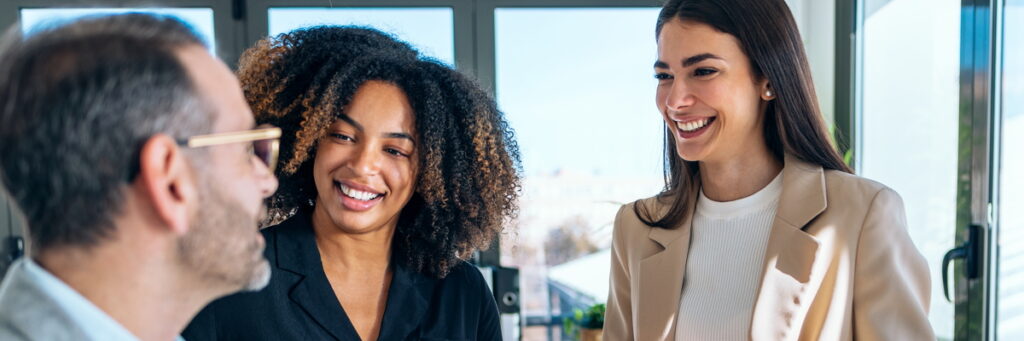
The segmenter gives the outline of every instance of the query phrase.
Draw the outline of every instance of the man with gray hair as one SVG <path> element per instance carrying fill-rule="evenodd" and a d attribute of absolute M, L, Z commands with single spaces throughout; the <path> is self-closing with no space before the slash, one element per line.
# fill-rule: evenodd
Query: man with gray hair
<path fill-rule="evenodd" d="M 141 14 L 125 14 L 79 20 L 24 36 L 19 32 L 7 36 L 0 49 L 0 177 L 25 217 L 29 240 L 28 254 L 13 265 L 0 285 L 0 340 L 173 340 L 200 309 L 215 298 L 241 290 L 258 290 L 266 284 L 271 273 L 263 255 L 264 243 L 257 226 L 265 213 L 263 202 L 278 186 L 273 174 L 280 129 L 256 126 L 236 79 L 187 25 L 173 18 Z"/>

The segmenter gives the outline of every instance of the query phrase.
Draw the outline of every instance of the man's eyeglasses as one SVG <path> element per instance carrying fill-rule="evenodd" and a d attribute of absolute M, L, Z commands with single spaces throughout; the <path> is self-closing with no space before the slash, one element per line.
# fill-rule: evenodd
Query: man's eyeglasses
<path fill-rule="evenodd" d="M 192 148 L 203 147 L 234 143 L 251 142 L 250 148 L 250 152 L 260 159 L 268 168 L 272 174 L 276 165 L 279 152 L 279 139 L 282 133 L 280 128 L 265 124 L 259 126 L 255 129 L 250 130 L 202 135 L 192 136 L 185 140 L 178 141 L 179 144 Z"/>

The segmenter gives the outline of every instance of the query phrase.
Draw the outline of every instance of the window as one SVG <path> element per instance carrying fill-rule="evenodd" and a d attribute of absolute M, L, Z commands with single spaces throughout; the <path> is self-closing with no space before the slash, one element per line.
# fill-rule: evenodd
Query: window
<path fill-rule="evenodd" d="M 324 24 L 369 26 L 395 35 L 400 39 L 408 42 L 413 45 L 425 55 L 436 58 L 450 65 L 454 65 L 454 40 L 453 9 L 444 7 L 410 8 L 319 8 L 311 7 L 293 8 L 275 7 L 268 10 L 269 35 L 274 35 L 305 27 Z"/>
<path fill-rule="evenodd" d="M 1024 202 L 1024 154 L 1021 148 L 1024 144 L 1024 64 L 1018 62 L 1024 59 L 1024 0 L 1011 0 L 1006 3 L 1004 12 L 1002 82 L 1001 138 L 1002 142 L 999 189 L 998 240 L 999 245 L 998 262 L 999 269 L 997 283 L 998 293 L 997 338 L 1003 340 L 1017 340 L 1024 339 L 1024 253 L 1021 245 L 1024 241 Z"/>
<path fill-rule="evenodd" d="M 657 56 L 653 26 L 658 8 L 545 8 L 500 8 L 495 11 L 496 94 L 499 104 L 517 134 L 525 175 L 517 231 L 503 241 L 502 264 L 520 268 L 522 311 L 529 327 L 523 331 L 523 339 L 543 339 L 552 335 L 561 322 L 556 317 L 596 303 L 604 303 L 607 297 L 612 222 L 620 205 L 658 193 L 662 186 L 663 124 L 654 102 L 655 88 L 652 65 Z"/>
<path fill-rule="evenodd" d="M 29 33 L 34 30 L 43 28 L 81 17 L 91 15 L 114 14 L 132 12 L 143 12 L 173 16 L 191 25 L 196 32 L 206 40 L 213 50 L 217 52 L 217 44 L 214 33 L 214 16 L 212 8 L 27 8 L 21 10 L 21 27 L 24 32 Z"/>
<path fill-rule="evenodd" d="M 860 135 L 861 149 L 854 152 L 860 155 L 858 173 L 892 188 L 903 197 L 910 235 L 927 260 L 932 274 L 930 321 L 939 339 L 951 339 L 953 332 L 953 306 L 945 299 L 942 291 L 941 262 L 943 254 L 952 247 L 955 228 L 957 163 L 958 148 L 959 50 L 960 0 L 893 0 L 884 2 L 866 1 L 864 27 L 862 103 Z"/>

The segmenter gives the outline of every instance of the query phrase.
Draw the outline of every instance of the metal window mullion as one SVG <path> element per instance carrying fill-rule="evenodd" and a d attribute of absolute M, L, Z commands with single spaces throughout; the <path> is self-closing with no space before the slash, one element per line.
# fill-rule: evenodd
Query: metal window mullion
<path fill-rule="evenodd" d="M 955 340 L 988 340 L 994 338 L 995 303 L 992 297 L 995 286 L 993 251 L 996 244 L 989 217 L 992 189 L 993 160 L 992 155 L 992 117 L 993 43 L 992 34 L 994 0 L 961 0 L 960 111 L 956 244 L 962 244 L 967 238 L 968 225 L 976 224 L 982 227 L 981 244 L 982 254 L 980 267 L 981 273 L 977 279 L 968 279 L 965 275 L 965 265 L 961 262 L 954 267 L 955 281 L 955 304 L 956 324 L 954 334 Z"/>
<path fill-rule="evenodd" d="M 475 18 L 475 4 L 473 0 L 457 0 L 452 4 L 453 12 L 454 55 L 456 67 L 462 71 L 471 74 L 476 74 L 477 52 L 474 46 L 476 35 L 474 28 Z"/>
<path fill-rule="evenodd" d="M 491 94 L 497 97 L 496 70 L 496 18 L 495 14 L 496 6 L 496 1 L 486 0 L 479 0 L 475 2 L 475 20 L 474 24 L 475 40 L 474 44 L 476 55 L 476 75 L 480 84 L 489 90 Z"/>
<path fill-rule="evenodd" d="M 836 5 L 835 56 L 834 86 L 835 92 L 833 123 L 833 137 L 842 156 L 851 150 L 853 156 L 849 166 L 854 169 L 860 169 L 862 164 L 862 140 L 859 135 L 862 118 L 861 108 L 863 91 L 863 28 L 864 19 L 863 10 L 863 0 L 838 0 Z"/>
<path fill-rule="evenodd" d="M 242 39 L 244 31 L 244 26 L 241 21 L 234 18 L 232 14 L 232 9 L 233 5 L 232 0 L 212 0 L 209 7 L 213 9 L 214 29 L 214 34 L 217 46 L 215 46 L 218 57 L 233 69 L 235 66 L 242 50 Z"/>

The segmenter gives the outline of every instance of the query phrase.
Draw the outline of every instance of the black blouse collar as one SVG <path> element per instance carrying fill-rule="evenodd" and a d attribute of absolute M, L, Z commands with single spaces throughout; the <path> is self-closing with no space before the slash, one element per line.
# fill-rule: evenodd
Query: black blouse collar
<path fill-rule="evenodd" d="M 275 241 L 277 268 L 296 274 L 300 278 L 288 293 L 290 299 L 299 306 L 323 328 L 338 340 L 357 340 L 358 335 L 337 299 L 323 270 L 313 231 L 310 214 L 302 212 L 281 223 L 277 230 Z M 416 331 L 429 307 L 431 295 L 438 281 L 410 270 L 397 263 L 392 265 L 394 270 L 378 340 L 403 340 Z"/>

